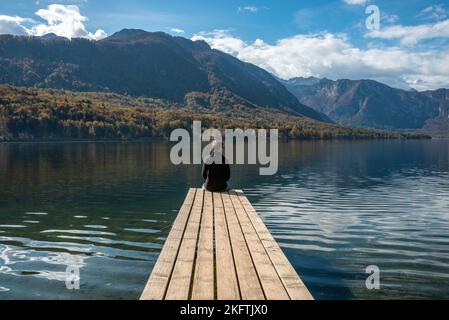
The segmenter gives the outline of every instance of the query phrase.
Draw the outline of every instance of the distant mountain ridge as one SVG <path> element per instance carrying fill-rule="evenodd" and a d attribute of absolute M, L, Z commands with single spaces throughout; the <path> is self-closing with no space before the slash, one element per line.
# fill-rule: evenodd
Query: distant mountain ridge
<path fill-rule="evenodd" d="M 205 106 L 223 108 L 236 104 L 247 103 L 259 107 L 272 108 L 326 122 L 331 122 L 328 117 L 304 105 L 268 72 L 254 65 L 243 62 L 227 54 L 210 48 L 208 44 L 202 41 L 195 42 L 181 37 L 174 37 L 162 32 L 148 32 L 136 29 L 125 29 L 99 41 L 76 39 L 61 41 L 60 37 L 50 34 L 43 37 L 25 37 L 6 35 L 0 36 L 0 83 L 29 87 L 65 89 L 80 92 L 111 92 L 138 97 L 149 97 Z"/>
<path fill-rule="evenodd" d="M 47 33 L 49 34 L 46 34 L 40 37 L 41 40 L 54 40 L 58 39 L 63 40 L 61 39 L 67 40 L 69 39 L 62 37 L 55 35 L 57 34 L 51 33 Z"/>
<path fill-rule="evenodd" d="M 402 129 L 422 129 L 443 134 L 449 132 L 449 89 L 443 89 L 421 92 L 396 89 L 372 80 L 349 80 L 345 79 L 333 81 L 328 79 L 306 78 L 294 78 L 283 82 L 287 89 L 295 95 L 300 102 L 328 116 L 337 123 L 362 128 L 370 128 L 391 130 Z"/>

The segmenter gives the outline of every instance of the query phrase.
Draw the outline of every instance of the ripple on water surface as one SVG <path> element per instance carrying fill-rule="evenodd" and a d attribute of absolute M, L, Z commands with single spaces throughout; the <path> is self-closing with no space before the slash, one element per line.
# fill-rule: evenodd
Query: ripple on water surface
<path fill-rule="evenodd" d="M 279 148 L 279 174 L 268 177 L 259 176 L 255 167 L 232 166 L 232 185 L 245 190 L 254 205 L 313 295 L 318 299 L 385 298 L 449 298 L 449 150 L 447 141 L 369 142 L 348 142 L 280 143 Z M 0 180 L 0 299 L 30 298 L 35 299 L 137 299 L 141 293 L 189 187 L 201 185 L 200 167 L 171 166 L 169 158 L 170 146 L 163 144 L 137 143 L 75 144 L 30 144 L 0 145 L 0 176 L 7 178 Z M 374 264 L 381 269 L 381 291 L 367 291 L 365 268 Z M 67 290 L 65 284 L 67 267 L 79 268 L 81 290 Z"/>

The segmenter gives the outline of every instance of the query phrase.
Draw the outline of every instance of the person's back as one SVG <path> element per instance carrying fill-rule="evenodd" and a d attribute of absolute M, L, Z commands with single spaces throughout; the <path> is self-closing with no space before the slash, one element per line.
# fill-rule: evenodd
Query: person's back
<path fill-rule="evenodd" d="M 226 191 L 228 187 L 228 182 L 230 178 L 230 166 L 226 162 L 225 156 L 222 156 L 222 163 L 218 164 L 212 161 L 212 158 L 209 158 L 203 165 L 202 175 L 205 181 L 203 186 L 207 191 L 217 192 Z"/>

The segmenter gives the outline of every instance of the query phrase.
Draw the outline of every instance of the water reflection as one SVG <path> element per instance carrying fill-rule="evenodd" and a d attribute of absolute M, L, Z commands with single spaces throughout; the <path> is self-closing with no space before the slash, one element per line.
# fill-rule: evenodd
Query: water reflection
<path fill-rule="evenodd" d="M 232 185 L 244 189 L 316 298 L 449 298 L 449 150 L 447 141 L 365 142 L 291 142 L 280 145 L 279 174 L 273 177 L 258 177 L 258 167 L 232 167 Z M 0 145 L 0 299 L 21 298 L 93 298 L 136 299 L 140 294 L 188 188 L 201 185 L 198 166 L 174 167 L 169 162 L 169 145 L 157 143 L 75 143 L 71 144 L 20 144 Z M 370 263 L 381 267 L 381 290 L 375 292 L 364 289 L 365 269 Z M 80 267 L 81 290 L 68 291 L 65 287 L 65 271 L 68 264 Z"/>

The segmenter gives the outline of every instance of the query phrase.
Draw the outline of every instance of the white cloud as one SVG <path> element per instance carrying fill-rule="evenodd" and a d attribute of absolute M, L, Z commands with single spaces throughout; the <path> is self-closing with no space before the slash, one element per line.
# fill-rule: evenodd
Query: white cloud
<path fill-rule="evenodd" d="M 105 38 L 109 35 L 104 31 L 105 30 L 99 29 L 93 34 L 89 32 L 87 38 L 89 38 L 95 40 L 100 40 Z"/>
<path fill-rule="evenodd" d="M 171 32 L 179 34 L 183 34 L 186 32 L 182 29 L 177 28 L 174 28 L 170 29 Z"/>
<path fill-rule="evenodd" d="M 444 6 L 440 4 L 436 5 L 432 5 L 427 7 L 420 12 L 419 17 L 423 17 L 427 19 L 433 19 L 439 21 L 447 18 L 447 12 Z"/>
<path fill-rule="evenodd" d="M 351 5 L 362 5 L 366 3 L 368 1 L 366 0 L 343 0 L 346 4 Z"/>
<path fill-rule="evenodd" d="M 251 42 L 246 42 L 241 39 L 230 34 L 228 30 L 216 30 L 212 32 L 203 32 L 194 36 L 192 40 L 203 40 L 207 42 L 214 48 L 233 55 L 242 60 L 259 66 L 284 79 L 300 76 L 326 77 L 332 79 L 348 78 L 353 79 L 374 79 L 388 84 L 395 87 L 407 88 L 412 87 L 418 90 L 435 89 L 441 87 L 449 87 L 449 49 L 436 51 L 414 52 L 398 47 L 360 49 L 351 44 L 345 34 L 332 34 L 327 32 L 313 35 L 298 35 L 288 38 L 281 39 L 274 44 L 269 44 L 261 39 Z"/>
<path fill-rule="evenodd" d="M 392 39 L 399 39 L 403 45 L 414 45 L 421 41 L 426 39 L 445 38 L 449 38 L 449 19 L 432 24 L 425 24 L 414 26 L 406 26 L 398 25 L 390 26 L 386 28 L 379 30 L 373 30 L 367 33 L 366 36 L 371 38 Z"/>
<path fill-rule="evenodd" d="M 26 28 L 22 25 L 22 24 L 27 20 L 17 16 L 13 17 L 13 16 L 0 15 L 0 34 L 10 34 L 23 35 L 27 35 L 28 33 Z"/>
<path fill-rule="evenodd" d="M 87 18 L 81 15 L 78 6 L 71 5 L 50 4 L 47 9 L 41 9 L 36 12 L 36 15 L 47 21 L 47 24 L 40 24 L 32 28 L 34 35 L 41 36 L 50 33 L 54 33 L 59 36 L 65 37 L 70 39 L 75 37 L 86 38 L 97 40 L 104 38 L 107 34 L 102 30 L 97 30 L 94 34 L 87 31 L 84 24 L 87 20 Z"/>
<path fill-rule="evenodd" d="M 71 39 L 72 38 L 87 38 L 93 40 L 98 40 L 107 36 L 104 30 L 98 29 L 94 34 L 86 30 L 85 23 L 88 19 L 81 14 L 78 6 L 72 5 L 51 4 L 45 9 L 41 9 L 36 12 L 37 16 L 46 21 L 46 23 L 36 23 L 35 21 L 31 27 L 26 27 L 23 22 L 27 21 L 29 22 L 32 20 L 19 17 L 0 16 L 0 33 L 6 33 L 20 35 L 26 34 L 36 36 L 42 36 L 46 34 L 53 33 L 57 35 Z"/>
<path fill-rule="evenodd" d="M 384 22 L 388 24 L 392 24 L 396 23 L 399 19 L 399 16 L 394 14 L 390 14 L 388 13 L 382 12 L 381 17 L 381 21 Z"/>
<path fill-rule="evenodd" d="M 255 6 L 245 6 L 243 7 L 239 7 L 237 11 L 240 13 L 247 12 L 255 13 L 259 11 L 259 8 Z"/>

